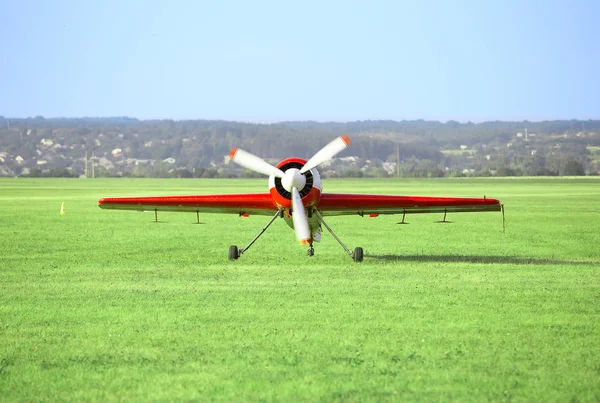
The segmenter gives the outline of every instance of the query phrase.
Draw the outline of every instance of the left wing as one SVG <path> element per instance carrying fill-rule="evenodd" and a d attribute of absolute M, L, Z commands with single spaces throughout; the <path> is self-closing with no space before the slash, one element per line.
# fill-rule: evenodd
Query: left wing
<path fill-rule="evenodd" d="M 112 209 L 146 211 L 202 212 L 215 213 L 249 214 L 272 215 L 278 209 L 269 193 L 260 194 L 233 194 L 211 195 L 176 196 L 140 197 L 108 198 L 103 198 L 98 201 L 98 207 L 105 209 Z"/>
<path fill-rule="evenodd" d="M 360 215 L 369 214 L 404 214 L 425 213 L 470 212 L 502 211 L 502 205 L 499 200 L 490 198 L 465 198 L 443 197 L 378 195 L 358 194 L 331 194 L 323 193 L 320 198 L 317 208 L 323 216 L 348 215 L 356 214 Z"/>

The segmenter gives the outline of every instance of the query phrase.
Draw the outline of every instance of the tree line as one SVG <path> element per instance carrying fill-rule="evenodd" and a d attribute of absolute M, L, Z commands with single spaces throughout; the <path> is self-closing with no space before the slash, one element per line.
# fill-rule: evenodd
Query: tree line
<path fill-rule="evenodd" d="M 94 153 L 99 176 L 224 177 L 254 175 L 236 166 L 225 165 L 225 159 L 232 147 L 239 147 L 273 162 L 292 156 L 307 159 L 335 137 L 345 133 L 351 137 L 352 145 L 341 153 L 327 171 L 336 176 L 426 176 L 499 175 L 556 175 L 593 174 L 597 172 L 600 146 L 600 120 L 575 120 L 465 123 L 416 120 L 411 121 L 301 122 L 286 122 L 266 124 L 208 120 L 141 120 L 125 117 L 101 118 L 68 118 L 46 119 L 39 116 L 25 119 L 0 118 L 0 150 L 4 155 L 0 164 L 17 175 L 27 169 L 29 175 L 52 176 L 79 176 L 84 170 L 84 152 Z M 354 161 L 346 161 L 349 156 L 357 157 Z M 18 155 L 24 162 L 14 162 Z M 526 139 L 525 133 L 534 134 Z"/>

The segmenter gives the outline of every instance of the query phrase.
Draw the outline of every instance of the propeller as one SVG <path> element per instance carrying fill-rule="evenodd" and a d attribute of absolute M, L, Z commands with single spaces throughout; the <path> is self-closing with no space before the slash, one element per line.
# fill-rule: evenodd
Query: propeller
<path fill-rule="evenodd" d="M 310 242 L 312 238 L 310 232 L 308 221 L 302 201 L 298 190 L 295 186 L 292 189 L 292 216 L 294 228 L 298 242 L 302 244 L 306 244 Z"/>
<path fill-rule="evenodd" d="M 350 143 L 350 139 L 345 135 L 344 135 L 337 138 L 328 144 L 319 151 L 310 159 L 306 163 L 301 169 L 301 173 L 304 173 L 315 167 L 319 165 L 323 162 L 331 159 L 341 151 L 345 149 Z"/>
<path fill-rule="evenodd" d="M 305 187 L 306 183 L 306 177 L 304 174 L 324 162 L 331 159 L 336 155 L 347 147 L 350 143 L 348 136 L 344 135 L 337 138 L 318 151 L 313 157 L 309 159 L 301 169 L 293 168 L 289 168 L 284 172 L 270 164 L 261 158 L 237 148 L 233 148 L 230 153 L 230 160 L 250 170 L 267 175 L 273 175 L 281 180 L 282 186 L 292 195 L 292 215 L 293 223 L 297 238 L 300 243 L 305 244 L 311 241 L 311 236 L 308 221 L 299 191 Z"/>
<path fill-rule="evenodd" d="M 306 176 L 302 174 L 300 169 L 295 168 L 290 168 L 286 170 L 281 181 L 284 188 L 289 192 L 291 192 L 293 187 L 299 189 L 297 190 L 302 190 L 306 184 Z"/>
<path fill-rule="evenodd" d="M 230 160 L 246 168 L 266 175 L 270 175 L 272 174 L 279 178 L 283 178 L 284 174 L 281 170 L 273 166 L 261 158 L 254 155 L 238 148 L 233 148 L 230 153 Z"/>

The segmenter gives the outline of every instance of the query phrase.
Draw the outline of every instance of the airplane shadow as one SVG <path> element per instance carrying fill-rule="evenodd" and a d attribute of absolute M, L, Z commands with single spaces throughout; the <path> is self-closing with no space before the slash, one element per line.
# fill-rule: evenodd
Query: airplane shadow
<path fill-rule="evenodd" d="M 370 255 L 365 254 L 365 259 L 373 259 L 394 262 L 443 262 L 466 263 L 489 264 L 506 264 L 529 265 L 581 265 L 600 264 L 600 262 L 586 261 L 573 261 L 553 259 L 540 259 L 523 257 L 509 256 L 468 256 L 446 255 Z"/>

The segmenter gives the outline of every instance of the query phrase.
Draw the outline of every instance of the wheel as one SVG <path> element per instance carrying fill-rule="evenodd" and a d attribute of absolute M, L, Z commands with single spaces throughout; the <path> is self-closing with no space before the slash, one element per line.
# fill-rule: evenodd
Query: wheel
<path fill-rule="evenodd" d="M 229 247 L 229 251 L 228 256 L 229 260 L 236 260 L 240 257 L 238 247 L 235 245 L 233 245 Z"/>
<path fill-rule="evenodd" d="M 354 261 L 358 262 L 362 262 L 363 260 L 363 249 L 360 247 L 356 247 L 353 256 Z"/>
<path fill-rule="evenodd" d="M 308 249 L 307 254 L 309 256 L 314 256 L 314 248 L 312 247 Z"/>

